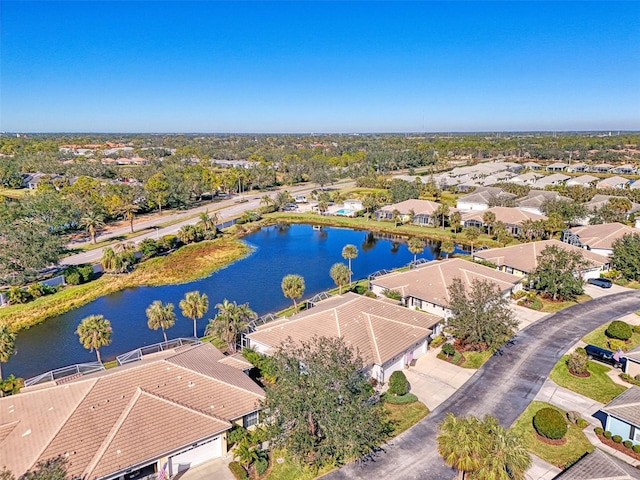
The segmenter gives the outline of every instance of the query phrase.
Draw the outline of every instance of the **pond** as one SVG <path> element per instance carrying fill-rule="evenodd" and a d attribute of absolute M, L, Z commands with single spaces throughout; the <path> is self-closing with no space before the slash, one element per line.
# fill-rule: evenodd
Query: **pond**
<path fill-rule="evenodd" d="M 26 378 L 57 368 L 77 363 L 95 361 L 95 354 L 83 348 L 74 332 L 82 318 L 94 314 L 101 314 L 111 321 L 113 329 L 112 344 L 101 349 L 103 361 L 109 360 L 124 352 L 163 341 L 162 332 L 148 329 L 145 309 L 155 300 L 174 303 L 177 316 L 175 326 L 168 330 L 168 338 L 187 337 L 193 335 L 193 322 L 181 315 L 178 304 L 186 292 L 198 290 L 209 297 L 209 311 L 198 323 L 198 334 L 202 335 L 208 322 L 217 312 L 215 305 L 226 299 L 240 303 L 248 302 L 251 308 L 260 315 L 278 311 L 290 305 L 291 301 L 283 296 L 280 284 L 286 274 L 298 274 L 304 276 L 306 287 L 304 298 L 309 298 L 318 293 L 335 286 L 329 274 L 330 266 L 337 262 L 348 262 L 341 257 L 342 248 L 348 244 L 355 244 L 358 250 L 358 257 L 352 261 L 353 279 L 359 279 L 379 270 L 396 268 L 408 264 L 413 258 L 403 238 L 344 228 L 323 227 L 318 229 L 308 225 L 282 225 L 266 227 L 245 237 L 245 241 L 254 248 L 252 254 L 205 278 L 189 283 L 156 287 L 138 287 L 111 294 L 19 333 L 16 345 L 17 352 L 3 368 L 5 376 L 11 373 Z M 433 259 L 439 255 L 440 242 L 430 242 L 418 258 Z"/>

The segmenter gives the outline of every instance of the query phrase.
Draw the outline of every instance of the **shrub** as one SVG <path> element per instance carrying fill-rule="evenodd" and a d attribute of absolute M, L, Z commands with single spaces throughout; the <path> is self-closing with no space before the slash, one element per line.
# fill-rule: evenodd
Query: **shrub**
<path fill-rule="evenodd" d="M 255 464 L 255 468 L 258 475 L 263 475 L 269 467 L 269 463 L 268 459 L 261 459 L 257 461 L 256 460 Z"/>
<path fill-rule="evenodd" d="M 442 352 L 448 356 L 451 356 L 455 354 L 455 349 L 453 345 L 449 343 L 444 343 L 442 346 Z"/>
<path fill-rule="evenodd" d="M 163 249 L 170 250 L 175 249 L 178 243 L 178 239 L 176 235 L 165 235 L 163 236 L 162 236 L 160 241 Z"/>
<path fill-rule="evenodd" d="M 86 283 L 92 280 L 94 276 L 94 272 L 93 267 L 92 265 L 82 265 L 77 268 L 77 270 L 80 275 L 82 279 L 82 283 Z"/>
<path fill-rule="evenodd" d="M 625 440 L 623 443 L 623 445 L 627 448 L 631 449 L 633 445 L 633 442 L 630 440 Z"/>
<path fill-rule="evenodd" d="M 409 383 L 405 375 L 402 371 L 394 371 L 391 375 L 389 379 L 389 387 L 388 392 L 392 395 L 400 396 L 408 393 L 409 389 Z"/>
<path fill-rule="evenodd" d="M 445 343 L 447 339 L 445 335 L 441 333 L 432 339 L 431 344 L 430 342 L 430 347 L 435 348 L 436 348 Z"/>
<path fill-rule="evenodd" d="M 396 290 L 392 290 L 386 289 L 383 291 L 383 295 L 390 299 L 399 301 L 403 298 L 400 292 Z"/>
<path fill-rule="evenodd" d="M 633 380 L 640 381 L 640 374 L 635 375 L 633 378 L 635 379 Z"/>
<path fill-rule="evenodd" d="M 31 295 L 26 291 L 20 287 L 16 286 L 10 288 L 7 294 L 7 298 L 10 304 L 23 304 L 29 302 L 31 299 Z"/>
<path fill-rule="evenodd" d="M 624 340 L 613 339 L 609 339 L 608 342 L 609 347 L 612 351 L 616 351 L 619 349 L 625 351 L 626 351 L 627 348 L 626 343 Z"/>
<path fill-rule="evenodd" d="M 622 441 L 622 437 L 619 435 L 615 435 L 611 438 L 613 442 L 617 443 L 621 443 Z"/>
<path fill-rule="evenodd" d="M 413 403 L 419 400 L 417 396 L 411 393 L 406 393 L 405 395 L 399 396 L 389 395 L 387 391 L 382 396 L 382 400 L 387 403 L 398 405 L 401 405 Z"/>
<path fill-rule="evenodd" d="M 613 434 L 609 431 L 604 431 L 603 436 L 607 439 L 611 439 L 612 435 Z"/>
<path fill-rule="evenodd" d="M 576 424 L 578 427 L 578 428 L 582 429 L 586 428 L 589 424 L 590 423 L 586 420 L 582 418 L 578 418 L 576 422 Z"/>
<path fill-rule="evenodd" d="M 604 433 L 604 429 L 601 427 L 596 427 L 595 426 L 594 431 L 597 435 L 602 435 Z"/>
<path fill-rule="evenodd" d="M 249 431 L 249 440 L 251 444 L 259 444 L 265 441 L 268 437 L 268 433 L 266 429 L 259 427 Z"/>
<path fill-rule="evenodd" d="M 625 341 L 631 338 L 632 334 L 633 334 L 631 326 L 625 322 L 616 320 L 612 321 L 605 331 L 605 335 L 610 338 L 621 340 Z"/>
<path fill-rule="evenodd" d="M 42 296 L 46 295 L 46 291 L 43 284 L 39 283 L 33 283 L 27 287 L 27 291 L 31 297 L 36 298 L 42 297 Z"/>
<path fill-rule="evenodd" d="M 551 439 L 561 439 L 567 432 L 568 427 L 563 415 L 558 410 L 547 407 L 539 410 L 534 416 L 533 421 L 534 427 L 541 436 Z"/>
<path fill-rule="evenodd" d="M 155 256 L 161 251 L 162 247 L 159 241 L 149 238 L 148 238 L 141 241 L 138 245 L 138 249 L 142 254 L 144 258 L 150 258 Z"/>
<path fill-rule="evenodd" d="M 377 298 L 377 296 L 374 292 L 370 291 L 366 291 L 364 294 L 364 296 L 371 298 Z"/>
<path fill-rule="evenodd" d="M 637 333 L 636 334 L 640 333 L 640 325 L 636 325 L 632 327 L 633 333 Z"/>
<path fill-rule="evenodd" d="M 250 434 L 246 429 L 240 426 L 236 425 L 229 432 L 227 438 L 229 444 L 231 445 L 239 443 L 243 440 L 248 438 Z"/>
<path fill-rule="evenodd" d="M 586 355 L 586 351 L 584 347 L 578 347 L 574 350 L 577 352 L 579 352 Z"/>
<path fill-rule="evenodd" d="M 237 480 L 243 480 L 249 478 L 248 475 L 247 471 L 245 469 L 240 463 L 236 461 L 233 461 L 229 463 L 229 468 L 232 473 Z"/>
<path fill-rule="evenodd" d="M 632 450 L 636 453 L 640 453 L 640 444 L 637 444 L 632 446 Z"/>
<path fill-rule="evenodd" d="M 581 352 L 577 350 L 570 354 L 567 360 L 567 365 L 569 372 L 575 375 L 585 375 L 588 371 L 588 357 L 586 352 Z"/>
<path fill-rule="evenodd" d="M 82 282 L 82 277 L 80 273 L 76 270 L 73 270 L 65 274 L 65 282 L 70 285 L 80 285 Z"/>

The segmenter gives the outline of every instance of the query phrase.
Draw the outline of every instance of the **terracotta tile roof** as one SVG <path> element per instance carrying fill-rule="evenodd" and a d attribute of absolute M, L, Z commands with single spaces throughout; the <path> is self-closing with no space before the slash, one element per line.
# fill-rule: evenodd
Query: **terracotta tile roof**
<path fill-rule="evenodd" d="M 640 428 L 640 387 L 632 386 L 630 388 L 623 392 L 602 408 L 603 412 L 607 413 L 636 426 Z"/>
<path fill-rule="evenodd" d="M 630 180 L 626 178 L 618 176 L 614 176 L 612 177 L 606 178 L 600 181 L 596 186 L 598 188 L 606 188 L 610 186 L 615 187 L 621 184 L 626 184 L 630 182 Z"/>
<path fill-rule="evenodd" d="M 220 362 L 225 357 L 210 344 L 201 344 L 155 355 L 148 359 L 83 377 L 61 385 L 56 385 L 0 399 L 0 431 L 5 431 L 7 425 L 17 421 L 18 425 L 0 442 L 0 457 L 10 459 L 6 466 L 19 475 L 38 461 L 67 453 L 70 461 L 69 475 L 80 476 L 92 473 L 93 477 L 118 462 L 104 458 L 110 451 L 108 446 L 119 437 L 121 428 L 143 422 L 136 415 L 148 415 L 147 410 L 136 405 L 156 406 L 162 410 L 161 414 L 151 411 L 152 417 L 178 423 L 188 409 L 191 413 L 186 415 L 206 415 L 210 419 L 198 421 L 215 429 L 207 431 L 212 434 L 228 426 L 230 421 L 256 410 L 264 392 L 240 370 Z M 167 447 L 183 441 L 183 429 L 164 426 L 160 444 L 149 442 L 130 443 L 126 458 L 136 458 L 138 462 L 166 453 Z M 190 437 L 184 444 L 202 439 L 203 433 L 199 426 L 190 430 Z M 150 401 L 147 396 L 151 396 L 156 400 Z"/>
<path fill-rule="evenodd" d="M 557 475 L 554 479 L 563 480 L 627 480 L 640 479 L 640 471 L 632 466 L 596 448 L 593 452 L 583 457 L 571 467 Z"/>
<path fill-rule="evenodd" d="M 503 291 L 511 290 L 522 279 L 518 277 L 474 262 L 461 259 L 449 259 L 441 261 L 431 261 L 412 270 L 401 272 L 393 272 L 389 274 L 380 276 L 372 280 L 372 284 L 391 290 L 398 290 L 404 297 L 409 296 L 421 299 L 437 305 L 448 306 L 450 299 L 448 289 L 454 278 L 459 278 L 469 288 L 474 280 L 487 280 L 493 282 Z"/>
<path fill-rule="evenodd" d="M 469 203 L 481 203 L 488 204 L 492 198 L 496 197 L 505 198 L 515 198 L 516 195 L 505 192 L 504 190 L 498 187 L 478 187 L 475 191 L 463 196 L 458 198 L 458 203 L 462 202 Z"/>
<path fill-rule="evenodd" d="M 575 227 L 570 229 L 572 233 L 579 235 L 580 241 L 583 245 L 587 245 L 591 248 L 611 249 L 614 241 L 628 233 L 640 233 L 637 229 L 616 222 L 612 223 Z"/>
<path fill-rule="evenodd" d="M 415 215 L 433 215 L 441 204 L 436 202 L 426 200 L 414 199 L 410 199 L 408 200 L 391 205 L 384 206 L 379 210 L 391 212 L 397 209 L 402 214 L 408 214 L 412 209 Z"/>
<path fill-rule="evenodd" d="M 586 207 L 591 210 L 602 207 L 608 203 L 611 198 L 617 198 L 626 199 L 626 197 L 610 195 L 596 194 L 590 201 L 585 203 Z M 632 202 L 632 209 L 627 213 L 632 213 L 640 211 L 640 204 Z"/>
<path fill-rule="evenodd" d="M 585 185 L 600 180 L 599 178 L 591 175 L 586 174 L 576 177 L 572 178 L 571 180 L 567 181 L 567 185 L 577 184 L 580 185 Z"/>
<path fill-rule="evenodd" d="M 239 352 L 235 354 L 230 356 L 226 356 L 222 359 L 219 362 L 237 369 L 244 370 L 253 368 L 253 365 L 244 358 Z"/>
<path fill-rule="evenodd" d="M 486 212 L 494 212 L 497 221 L 501 221 L 508 225 L 519 225 L 526 220 L 547 220 L 546 216 L 528 212 L 516 208 L 506 207 L 493 207 L 483 211 L 474 211 L 462 214 L 461 217 L 462 221 L 475 220 L 483 223 L 483 217 Z"/>
<path fill-rule="evenodd" d="M 541 207 L 544 202 L 551 199 L 558 200 L 572 200 L 562 196 L 557 192 L 553 191 L 539 190 L 530 190 L 527 196 L 521 198 L 516 201 L 516 207 L 522 207 L 537 208 Z"/>
<path fill-rule="evenodd" d="M 599 267 L 609 263 L 609 259 L 605 257 L 592 252 L 554 239 L 527 243 L 501 248 L 490 249 L 473 253 L 475 258 L 479 258 L 490 262 L 496 265 L 511 267 L 526 273 L 532 271 L 537 265 L 538 257 L 547 246 L 557 246 L 566 250 L 575 251 L 581 254 L 591 265 Z"/>
<path fill-rule="evenodd" d="M 409 348 L 432 333 L 431 328 L 440 321 L 438 317 L 397 305 L 392 305 L 382 301 L 351 293 L 320 302 L 313 308 L 288 319 L 283 319 L 260 326 L 256 331 L 248 335 L 250 339 L 272 347 L 278 346 L 289 337 L 296 341 L 307 341 L 316 336 L 341 337 L 349 344 L 358 350 L 366 364 L 375 363 L 381 365 Z"/>

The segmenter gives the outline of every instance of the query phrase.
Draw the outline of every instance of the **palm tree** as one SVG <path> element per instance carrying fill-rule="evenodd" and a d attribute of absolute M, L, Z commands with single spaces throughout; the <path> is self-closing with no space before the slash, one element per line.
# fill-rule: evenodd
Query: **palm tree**
<path fill-rule="evenodd" d="M 286 298 L 292 298 L 294 305 L 294 310 L 297 311 L 297 306 L 296 299 L 300 298 L 303 296 L 305 289 L 305 284 L 304 279 L 301 275 L 293 274 L 289 274 L 284 277 L 282 281 L 281 286 L 283 293 Z"/>
<path fill-rule="evenodd" d="M 455 249 L 455 245 L 453 240 L 451 239 L 447 239 L 442 242 L 441 247 L 441 251 L 446 253 L 446 258 L 448 258 L 450 253 L 452 253 Z"/>
<path fill-rule="evenodd" d="M 483 221 L 486 226 L 487 226 L 487 232 L 490 236 L 491 234 L 491 229 L 496 221 L 496 216 L 494 212 L 489 211 L 485 211 L 483 215 Z"/>
<path fill-rule="evenodd" d="M 414 254 L 414 258 L 413 262 L 415 265 L 417 258 L 417 254 L 423 253 L 425 246 L 425 242 L 421 238 L 415 237 L 411 237 L 408 242 L 408 248 L 410 252 Z"/>
<path fill-rule="evenodd" d="M 101 260 L 101 264 L 104 270 L 108 272 L 116 269 L 117 262 L 116 255 L 114 251 L 111 247 L 106 247 L 103 251 L 103 255 Z"/>
<path fill-rule="evenodd" d="M 236 352 L 236 341 L 239 335 L 246 327 L 248 322 L 257 318 L 257 314 L 249 307 L 249 304 L 243 304 L 239 305 L 235 302 L 230 302 L 225 298 L 222 303 L 217 304 L 218 313 L 215 318 L 210 320 L 205 330 L 205 335 L 216 335 L 226 342 L 228 351 L 232 353 Z"/>
<path fill-rule="evenodd" d="M 348 282 L 350 278 L 351 272 L 346 264 L 340 263 L 335 263 L 330 270 L 330 275 L 337 287 L 338 285 L 340 294 L 342 293 L 342 286 Z"/>
<path fill-rule="evenodd" d="M 96 235 L 97 231 L 101 229 L 104 225 L 104 217 L 101 215 L 92 211 L 85 214 L 80 220 L 80 225 L 86 228 L 91 238 L 92 243 L 96 244 Z"/>
<path fill-rule="evenodd" d="M 445 217 L 449 215 L 449 205 L 443 203 L 439 205 L 435 212 L 436 215 L 440 217 L 440 221 L 443 231 L 445 227 Z"/>
<path fill-rule="evenodd" d="M 122 215 L 125 220 L 129 221 L 131 233 L 135 232 L 134 231 L 133 224 L 134 222 L 135 214 L 139 211 L 141 207 L 136 203 L 132 201 L 127 201 L 118 208 L 118 213 Z"/>
<path fill-rule="evenodd" d="M 176 316 L 174 312 L 174 307 L 173 303 L 163 304 L 160 300 L 156 300 L 146 309 L 146 313 L 148 320 L 148 327 L 154 330 L 161 329 L 166 343 L 168 341 L 166 333 L 166 329 L 171 328 L 175 323 Z"/>
<path fill-rule="evenodd" d="M 112 329 L 110 320 L 105 319 L 103 315 L 90 315 L 82 320 L 75 333 L 79 336 L 79 341 L 83 346 L 91 351 L 95 349 L 98 362 L 102 363 L 99 349 L 103 346 L 109 345 L 111 342 Z"/>
<path fill-rule="evenodd" d="M 207 295 L 198 291 L 194 291 L 185 293 L 185 298 L 180 301 L 179 304 L 183 317 L 184 316 L 193 320 L 193 328 L 194 338 L 197 338 L 197 327 L 196 323 L 198 319 L 202 318 L 208 309 L 209 304 Z"/>
<path fill-rule="evenodd" d="M 454 230 L 454 234 L 457 234 L 457 231 L 460 226 L 461 218 L 461 214 L 458 212 L 452 212 L 450 216 L 450 225 Z"/>
<path fill-rule="evenodd" d="M 349 280 L 349 284 L 351 288 L 352 281 L 351 276 L 352 272 L 351 265 L 351 260 L 357 258 L 358 254 L 358 251 L 356 246 L 352 244 L 348 244 L 343 247 L 342 253 L 342 257 L 348 260 L 348 266 L 350 273 Z"/>
<path fill-rule="evenodd" d="M 524 438 L 517 433 L 501 426 L 496 418 L 492 416 L 486 416 L 483 422 L 483 430 L 488 433 L 485 437 L 486 441 L 483 457 L 483 465 L 474 474 L 474 478 L 481 480 L 524 480 L 526 472 L 531 465 L 531 458 L 525 446 Z"/>
<path fill-rule="evenodd" d="M 15 345 L 16 335 L 10 330 L 8 325 L 4 324 L 0 324 L 0 383 L 2 380 L 2 375 L 1 364 L 7 362 L 15 350 Z"/>
<path fill-rule="evenodd" d="M 216 224 L 219 218 L 219 214 L 217 213 L 210 215 L 208 209 L 204 212 L 201 212 L 199 216 L 199 220 L 197 224 L 205 233 L 211 232 L 215 235 L 217 229 Z"/>
<path fill-rule="evenodd" d="M 396 228 L 397 227 L 402 223 L 402 217 L 400 212 L 396 209 L 395 208 L 392 212 L 392 219 Z"/>
<path fill-rule="evenodd" d="M 459 474 L 458 478 L 464 480 L 466 472 L 473 472 L 477 470 L 481 467 L 481 462 L 480 453 L 486 439 L 482 438 L 479 426 L 480 421 L 476 417 L 460 418 L 455 417 L 452 413 L 448 413 L 443 421 L 439 424 L 439 431 L 437 437 L 438 451 L 443 458 L 446 464 L 458 470 Z"/>
<path fill-rule="evenodd" d="M 480 231 L 477 227 L 473 226 L 465 228 L 464 233 L 465 237 L 468 239 L 471 244 L 471 254 L 473 257 L 474 248 L 474 244 L 480 235 Z"/>

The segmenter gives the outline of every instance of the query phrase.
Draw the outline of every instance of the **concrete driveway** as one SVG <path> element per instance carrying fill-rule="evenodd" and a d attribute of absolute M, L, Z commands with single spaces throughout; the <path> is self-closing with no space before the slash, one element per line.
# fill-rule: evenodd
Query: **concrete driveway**
<path fill-rule="evenodd" d="M 517 305 L 516 301 L 512 301 L 511 307 L 515 314 L 519 322 L 518 330 L 521 330 L 534 323 L 549 315 L 548 313 L 544 312 L 537 311 L 526 307 Z"/>
<path fill-rule="evenodd" d="M 598 286 L 589 284 L 585 284 L 584 289 L 586 294 L 593 298 L 600 298 L 604 296 L 612 295 L 617 293 L 628 292 L 634 290 L 629 288 L 613 284 L 611 288 L 602 288 Z"/>
<path fill-rule="evenodd" d="M 585 334 L 605 323 L 640 309 L 640 290 L 608 296 L 575 305 L 545 318 L 520 331 L 501 351 L 499 355 L 494 355 L 459 389 L 423 420 L 384 446 L 375 457 L 350 464 L 323 477 L 327 479 L 432 479 L 452 479 L 457 473 L 445 465 L 438 453 L 436 443 L 437 427 L 448 411 L 458 415 L 493 415 L 505 426 L 510 426 L 536 396 L 557 360 Z"/>
<path fill-rule="evenodd" d="M 431 410 L 433 410 L 448 398 L 470 378 L 477 370 L 471 369 L 463 368 L 439 359 L 435 356 L 440 352 L 440 348 L 435 349 L 431 349 L 424 355 L 417 359 L 415 366 L 411 367 L 404 372 L 411 386 L 411 392 L 417 396 Z"/>

